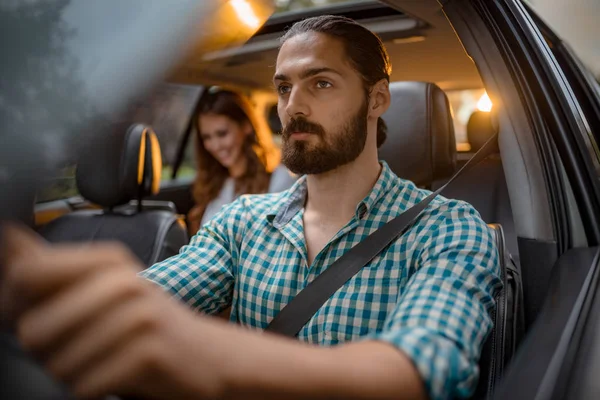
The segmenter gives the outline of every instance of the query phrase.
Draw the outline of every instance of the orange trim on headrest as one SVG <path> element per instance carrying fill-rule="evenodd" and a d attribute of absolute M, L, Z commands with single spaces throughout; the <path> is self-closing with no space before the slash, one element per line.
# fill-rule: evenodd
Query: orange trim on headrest
<path fill-rule="evenodd" d="M 147 129 L 144 129 L 141 136 L 140 143 L 138 159 L 138 177 L 137 181 L 138 185 L 142 185 L 144 176 L 145 159 L 146 143 L 146 139 Z"/>
<path fill-rule="evenodd" d="M 150 132 L 149 136 L 150 140 L 150 145 L 152 161 L 152 182 L 151 189 L 153 194 L 157 194 L 159 192 L 162 172 L 162 157 L 159 143 L 156 135 L 154 132 Z"/>

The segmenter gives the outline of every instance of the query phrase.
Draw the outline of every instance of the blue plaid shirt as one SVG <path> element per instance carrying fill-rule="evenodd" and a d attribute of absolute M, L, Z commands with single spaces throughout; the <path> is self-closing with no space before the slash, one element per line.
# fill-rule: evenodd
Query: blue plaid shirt
<path fill-rule="evenodd" d="M 388 342 L 408 355 L 420 373 L 432 399 L 467 397 L 474 390 L 478 377 L 478 361 L 483 343 L 492 327 L 491 313 L 495 306 L 494 297 L 501 286 L 497 249 L 490 230 L 470 204 L 438 196 L 409 230 L 370 262 L 329 299 L 298 334 L 300 340 L 321 345 L 333 345 L 354 340 L 374 339 Z M 427 196 L 429 191 L 418 189 L 413 183 L 399 179 L 383 161 L 381 175 L 369 195 L 357 205 L 354 217 L 332 238 L 309 267 L 303 231 L 303 207 L 306 196 L 306 178 L 302 177 L 287 191 L 275 194 L 242 196 L 205 225 L 177 255 L 147 269 L 141 275 L 162 286 L 194 309 L 214 315 L 232 305 L 231 320 L 246 326 L 263 329 L 292 298 L 337 259 L 375 230 Z"/>

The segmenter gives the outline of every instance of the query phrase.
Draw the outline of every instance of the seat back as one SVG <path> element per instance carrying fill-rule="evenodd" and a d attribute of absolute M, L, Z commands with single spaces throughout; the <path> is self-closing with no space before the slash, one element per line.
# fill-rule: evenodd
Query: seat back
<path fill-rule="evenodd" d="M 380 148 L 380 159 L 387 161 L 391 168 L 399 177 L 410 180 L 422 187 L 437 188 L 456 172 L 456 147 L 450 107 L 445 93 L 434 84 L 422 82 L 396 82 L 389 85 L 392 98 L 391 106 L 383 117 L 388 127 L 388 138 Z M 473 399 L 485 399 L 492 394 L 515 350 L 523 331 L 524 315 L 521 275 L 511 256 L 510 248 L 505 240 L 504 230 L 501 224 L 491 224 L 500 256 L 501 273 L 504 285 L 496 300 L 498 306 L 493 316 L 494 326 L 483 347 L 480 362 L 480 379 Z M 442 193 L 446 197 L 464 200 L 470 203 L 479 211 L 486 222 L 506 221 L 512 229 L 512 215 L 508 207 L 508 219 L 487 211 L 488 203 L 511 207 L 505 198 L 498 198 L 496 183 L 499 178 L 506 187 L 499 155 L 486 158 L 466 172 Z M 487 114 L 478 116 L 471 123 L 471 135 L 478 134 L 477 138 L 472 137 L 473 150 L 477 151 L 496 131 L 485 128 L 485 123 L 490 121 Z M 494 185 L 487 186 L 490 179 Z"/>
<path fill-rule="evenodd" d="M 502 225 L 506 240 L 506 245 L 511 255 L 518 261 L 518 250 L 517 239 L 505 175 L 500 154 L 496 153 L 489 156 L 467 171 L 450 187 L 445 191 L 444 196 L 449 198 L 461 200 L 468 202 L 479 212 L 483 220 L 487 223 L 498 223 Z M 471 145 L 471 153 L 475 153 L 491 138 L 496 134 L 497 128 L 493 122 L 491 113 L 487 112 L 476 111 L 471 115 L 467 128 L 468 139 Z"/>
<path fill-rule="evenodd" d="M 525 321 L 522 278 L 518 267 L 513 261 L 507 250 L 502 226 L 498 224 L 490 224 L 499 253 L 499 257 L 503 287 L 496 297 L 496 310 L 492 317 L 494 328 L 486 340 L 479 363 L 480 369 L 480 377 L 476 391 L 472 399 L 481 400 L 491 398 L 516 350 L 518 344 L 524 332 Z"/>
<path fill-rule="evenodd" d="M 143 201 L 142 197 L 159 192 L 162 164 L 159 145 L 155 134 L 149 126 L 137 124 L 130 127 L 125 133 L 113 132 L 95 140 L 91 148 L 78 162 L 76 176 L 77 185 L 82 196 L 99 207 L 99 209 L 76 211 L 56 219 L 40 229 L 40 234 L 51 242 L 116 241 L 124 243 L 147 267 L 177 253 L 182 246 L 187 244 L 188 238 L 185 227 L 174 212 L 174 204 L 167 202 L 160 203 Z"/>
<path fill-rule="evenodd" d="M 391 102 L 389 109 L 382 117 L 388 127 L 387 140 L 379 147 L 379 158 L 387 162 L 393 172 L 402 179 L 410 180 L 418 186 L 430 189 L 438 181 L 447 179 L 454 174 L 456 166 L 456 148 L 454 130 L 449 102 L 446 95 L 439 87 L 432 83 L 422 82 L 394 82 L 390 84 Z"/>

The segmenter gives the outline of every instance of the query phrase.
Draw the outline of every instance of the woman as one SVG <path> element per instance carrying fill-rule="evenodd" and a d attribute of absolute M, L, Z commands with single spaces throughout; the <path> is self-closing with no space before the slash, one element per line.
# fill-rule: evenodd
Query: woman
<path fill-rule="evenodd" d="M 260 129 L 248 100 L 236 93 L 228 91 L 219 91 L 202 100 L 194 117 L 197 134 L 196 140 L 197 176 L 192 189 L 193 196 L 196 204 L 188 214 L 188 227 L 191 235 L 195 234 L 201 226 L 211 218 L 226 204 L 231 202 L 239 195 L 282 191 L 290 187 L 295 180 L 283 166 L 279 166 L 280 153 L 273 143 L 271 133 L 266 129 Z"/>

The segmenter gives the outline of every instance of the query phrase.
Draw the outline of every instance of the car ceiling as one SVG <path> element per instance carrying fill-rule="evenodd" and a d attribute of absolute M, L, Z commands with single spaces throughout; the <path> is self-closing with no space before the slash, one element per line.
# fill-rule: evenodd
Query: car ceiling
<path fill-rule="evenodd" d="M 205 54 L 191 54 L 169 77 L 169 82 L 188 84 L 207 84 L 238 87 L 249 89 L 270 89 L 277 52 L 278 39 L 287 27 L 297 20 L 318 14 L 332 13 L 344 15 L 354 18 L 380 35 L 384 41 L 392 62 L 393 70 L 391 77 L 392 81 L 407 80 L 435 82 L 444 90 L 478 88 L 483 86 L 475 65 L 466 53 L 448 21 L 445 17 L 438 2 L 434 0 L 404 0 L 394 1 L 390 0 L 385 2 L 394 6 L 395 11 L 381 2 L 373 1 L 352 3 L 325 9 L 315 10 L 311 13 L 301 12 L 278 14 L 270 18 L 257 34 L 243 46 Z"/>

